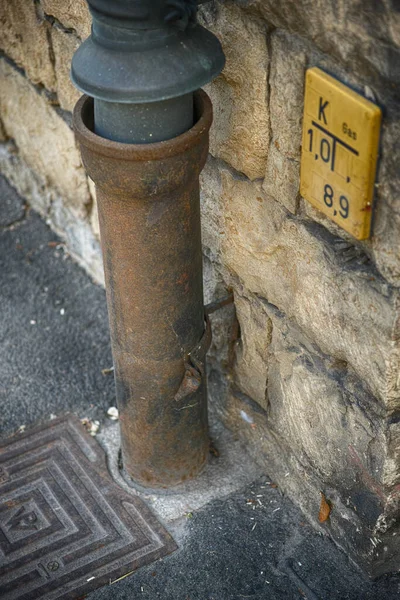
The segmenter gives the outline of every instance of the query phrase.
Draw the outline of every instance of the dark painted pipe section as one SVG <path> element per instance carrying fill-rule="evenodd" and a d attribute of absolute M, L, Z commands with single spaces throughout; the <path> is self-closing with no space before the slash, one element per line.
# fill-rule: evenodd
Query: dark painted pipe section
<path fill-rule="evenodd" d="M 152 143 L 170 139 L 189 130 L 194 125 L 193 102 L 193 93 L 162 101 L 138 104 L 109 102 L 97 99 L 94 104 L 95 133 L 103 137 L 125 143 Z"/>
<path fill-rule="evenodd" d="M 96 185 L 117 391 L 117 399 L 120 412 L 123 466 L 127 476 L 144 487 L 168 488 L 197 475 L 204 466 L 208 454 L 207 403 L 205 372 L 205 357 L 210 341 L 209 326 L 205 323 L 202 282 L 202 260 L 199 193 L 199 175 L 205 163 L 208 151 L 208 134 L 212 119 L 212 107 L 207 95 L 201 91 L 195 93 L 195 124 L 190 130 L 171 140 L 156 144 L 122 144 L 102 138 L 94 133 L 93 100 L 84 96 L 77 104 L 74 114 L 74 125 L 86 170 Z"/>

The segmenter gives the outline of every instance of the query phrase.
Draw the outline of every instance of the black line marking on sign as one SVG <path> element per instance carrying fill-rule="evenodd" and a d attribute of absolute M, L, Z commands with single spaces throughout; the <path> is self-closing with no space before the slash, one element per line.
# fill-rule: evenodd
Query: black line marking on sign
<path fill-rule="evenodd" d="M 357 151 L 339 138 L 314 121 L 312 121 L 312 125 L 319 129 L 320 130 L 347 149 L 357 156 L 359 156 L 359 152 Z"/>
<path fill-rule="evenodd" d="M 336 155 L 336 140 L 334 140 L 332 151 L 331 167 L 331 171 L 334 172 L 334 168 Z"/>

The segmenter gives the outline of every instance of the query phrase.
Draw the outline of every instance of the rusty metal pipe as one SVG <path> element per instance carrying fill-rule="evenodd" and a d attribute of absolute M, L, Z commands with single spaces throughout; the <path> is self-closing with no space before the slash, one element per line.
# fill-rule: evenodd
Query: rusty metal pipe
<path fill-rule="evenodd" d="M 208 154 L 208 133 L 212 119 L 211 103 L 206 94 L 196 90 L 220 73 L 225 58 L 217 38 L 197 23 L 197 0 L 87 0 L 93 20 L 91 36 L 82 44 L 73 57 L 71 75 L 74 84 L 87 95 L 78 102 L 73 116 L 86 170 L 96 185 L 118 403 L 120 413 L 123 467 L 127 478 L 144 487 L 168 488 L 195 476 L 204 465 L 208 451 L 205 357 L 210 341 L 210 329 L 206 322 L 203 303 L 199 187 L 199 175 Z"/>
<path fill-rule="evenodd" d="M 205 163 L 208 150 L 208 134 L 212 119 L 212 105 L 204 91 L 194 93 L 195 124 L 190 130 L 170 140 L 152 144 L 125 144 L 103 138 L 94 133 L 94 116 L 93 99 L 83 96 L 74 110 L 74 125 L 86 170 L 96 185 L 118 403 L 120 414 L 123 465 L 126 476 L 143 487 L 168 488 L 197 475 L 204 466 L 208 454 L 207 403 L 205 372 L 205 357 L 210 341 L 210 329 L 205 320 L 202 281 L 202 260 L 199 195 L 199 175 Z"/>

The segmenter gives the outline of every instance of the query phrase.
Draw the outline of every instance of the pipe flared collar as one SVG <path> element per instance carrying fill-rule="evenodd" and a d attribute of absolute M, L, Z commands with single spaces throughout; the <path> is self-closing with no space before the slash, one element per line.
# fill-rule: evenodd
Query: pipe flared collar
<path fill-rule="evenodd" d="M 212 121 L 212 105 L 208 96 L 202 89 L 194 93 L 195 125 L 188 131 L 172 139 L 160 142 L 147 144 L 128 144 L 112 141 L 94 134 L 93 99 L 83 95 L 75 106 L 73 121 L 75 133 L 80 146 L 84 164 L 88 174 L 97 185 L 117 190 L 125 187 L 138 194 L 152 194 L 152 187 L 157 181 L 157 193 L 167 193 L 170 186 L 176 187 L 184 184 L 189 176 L 193 179 L 194 175 L 199 175 L 204 166 L 208 152 L 208 136 Z"/>

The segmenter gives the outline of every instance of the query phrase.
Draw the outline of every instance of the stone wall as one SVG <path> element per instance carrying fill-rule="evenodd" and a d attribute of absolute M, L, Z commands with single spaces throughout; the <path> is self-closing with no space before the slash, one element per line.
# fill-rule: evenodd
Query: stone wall
<path fill-rule="evenodd" d="M 10 2 L 0 2 L 0 45 L 3 55 L 0 65 L 0 169 L 34 209 L 39 211 L 53 228 L 65 238 L 69 251 L 89 272 L 98 281 L 103 281 L 103 275 L 93 186 L 89 182 L 81 163 L 80 156 L 71 127 L 71 111 L 80 95 L 70 82 L 69 75 L 71 57 L 83 38 L 90 34 L 90 15 L 83 0 L 58 1 L 52 0 L 14 0 Z"/>
<path fill-rule="evenodd" d="M 209 363 L 211 409 L 246 442 L 247 448 L 286 493 L 299 503 L 311 520 L 375 575 L 399 568 L 400 458 L 400 296 L 400 169 L 400 12 L 395 0 L 344 0 L 277 2 L 270 0 L 229 0 L 203 5 L 199 19 L 221 39 L 228 60 L 223 74 L 206 89 L 214 102 L 215 116 L 208 164 L 202 175 L 202 208 L 206 302 L 219 298 L 232 288 L 236 304 L 212 315 L 214 337 Z M 70 251 L 98 282 L 102 277 L 94 188 L 85 176 L 70 126 L 71 110 L 78 96 L 67 78 L 71 57 L 80 40 L 88 35 L 90 21 L 84 0 L 15 0 L 0 5 L 1 42 L 4 54 L 0 69 L 1 169 L 13 184 L 65 239 Z M 299 196 L 299 168 L 305 68 L 318 65 L 382 106 L 384 114 L 372 237 L 358 243 Z M 318 519 L 322 491 L 331 506 L 330 518 L 321 524 Z"/>

